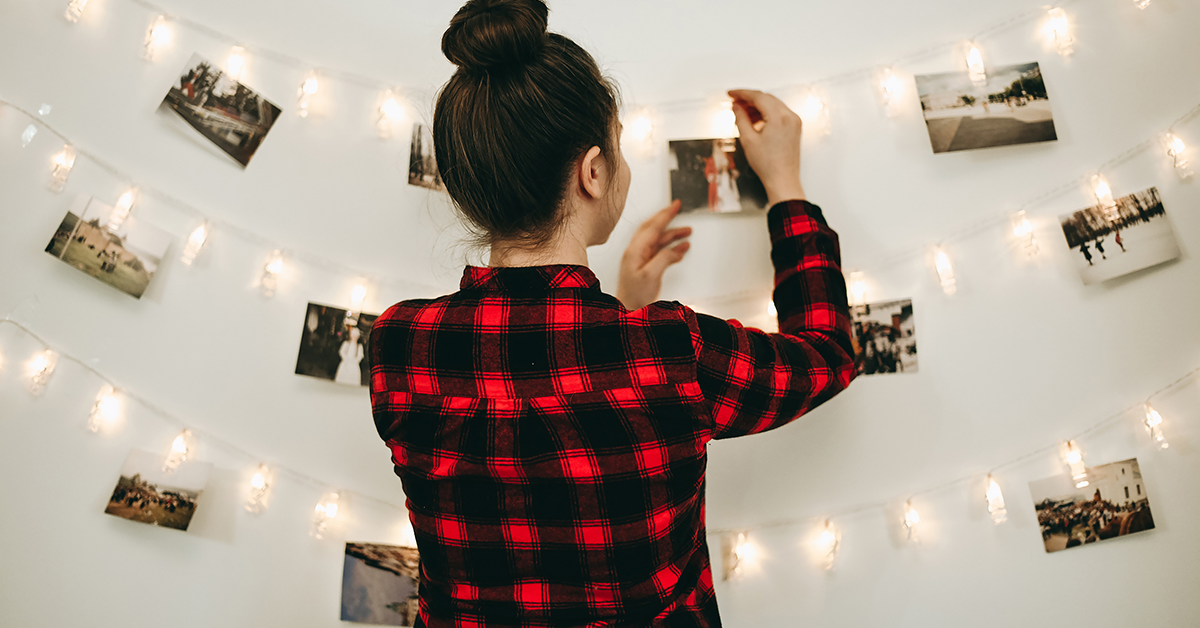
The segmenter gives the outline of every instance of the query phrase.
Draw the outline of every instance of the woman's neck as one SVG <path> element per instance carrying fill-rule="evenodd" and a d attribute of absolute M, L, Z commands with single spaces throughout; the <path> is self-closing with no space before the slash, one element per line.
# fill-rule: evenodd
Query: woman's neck
<path fill-rule="evenodd" d="M 510 242 L 498 242 L 492 245 L 488 265 L 492 267 L 521 267 L 551 265 L 588 265 L 587 247 L 574 240 L 565 242 L 557 241 L 544 246 L 532 247 L 528 243 Z"/>

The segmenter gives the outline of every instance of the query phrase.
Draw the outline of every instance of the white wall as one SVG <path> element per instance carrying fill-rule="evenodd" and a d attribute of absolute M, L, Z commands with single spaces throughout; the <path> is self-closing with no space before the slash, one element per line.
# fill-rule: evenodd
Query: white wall
<path fill-rule="evenodd" d="M 1184 252 L 1180 261 L 1098 286 L 1081 286 L 1053 217 L 1088 204 L 1084 189 L 1067 191 L 1029 208 L 1044 255 L 1022 262 L 1000 225 L 946 244 L 959 273 L 959 294 L 947 299 L 919 255 L 883 266 L 876 262 L 1013 209 L 1150 137 L 1200 101 L 1200 7 L 1183 0 L 1156 0 L 1143 12 L 1126 0 L 1081 0 L 1067 6 L 1076 24 L 1077 54 L 1065 60 L 1053 52 L 1035 23 L 1019 24 L 979 40 L 987 60 L 997 63 L 1042 62 L 1061 139 L 1052 144 L 933 156 L 914 95 L 898 119 L 884 119 L 868 83 L 859 79 L 832 86 L 833 135 L 806 142 L 805 184 L 840 235 L 845 264 L 868 271 L 871 299 L 914 298 L 921 359 L 919 374 L 865 378 L 798 424 L 764 436 L 713 444 L 709 477 L 709 527 L 721 529 L 826 513 L 904 495 L 974 473 L 1049 444 L 1139 401 L 1200 362 L 1197 187 L 1178 182 L 1156 147 L 1107 173 L 1118 194 L 1158 185 Z M 308 516 L 322 489 L 282 478 L 266 515 L 241 512 L 239 492 L 254 463 L 202 440 L 200 456 L 219 467 L 190 534 L 142 526 L 100 514 L 129 448 L 165 451 L 176 430 L 134 406 L 118 430 L 93 436 L 83 426 L 99 382 L 76 365 L 62 363 L 42 397 L 30 397 L 19 374 L 35 343 L 3 326 L 0 389 L 0 624 L 15 626 L 336 626 L 343 540 L 395 542 L 401 533 L 396 513 L 358 498 L 331 541 L 307 537 Z M 267 250 L 218 231 L 193 269 L 171 262 L 138 302 L 48 257 L 42 250 L 76 193 L 114 200 L 126 184 L 81 157 L 62 196 L 46 190 L 50 157 L 62 147 L 45 130 L 24 150 L 17 139 L 28 120 L 0 108 L 0 310 L 32 326 L 54 343 L 204 430 L 334 485 L 398 503 L 404 499 L 371 423 L 367 393 L 291 375 L 306 301 L 343 303 L 355 278 L 302 264 L 292 266 L 274 300 L 262 299 L 253 286 Z M 0 96 L 30 109 L 52 103 L 47 122 L 138 180 L 294 249 L 313 250 L 368 272 L 412 280 L 371 293 L 367 310 L 456 285 L 465 255 L 445 199 L 406 185 L 407 133 L 385 143 L 372 134 L 373 89 L 327 80 L 308 121 L 286 114 L 244 173 L 163 124 L 153 110 L 193 51 L 221 60 L 228 46 L 186 29 L 153 65 L 138 57 L 149 13 L 128 0 L 92 0 L 80 25 L 61 19 L 65 2 L 0 0 Z M 1055 555 L 1043 554 L 1026 482 L 1062 471 L 1053 452 L 996 472 L 1009 504 L 1009 524 L 995 528 L 986 517 L 981 479 L 919 497 L 923 545 L 904 547 L 879 509 L 840 519 L 844 548 L 832 575 L 812 568 L 802 545 L 813 525 L 752 532 L 764 559 L 739 582 L 717 585 L 724 621 L 731 626 L 840 626 L 1187 625 L 1200 609 L 1196 521 L 1200 513 L 1196 379 L 1156 399 L 1172 448 L 1152 453 L 1135 412 L 1080 441 L 1093 464 L 1138 457 L 1159 528 L 1149 533 Z M 727 87 L 788 85 L 865 67 L 976 32 L 1037 3 L 851 0 L 838 3 L 671 1 L 657 2 L 555 2 L 551 24 L 594 51 L 622 83 L 629 102 L 715 98 Z M 445 1 L 321 3 L 310 0 L 171 2 L 170 8 L 256 44 L 414 87 L 421 102 L 451 71 L 436 50 L 441 31 L 458 4 Z M 690 258 L 668 275 L 664 296 L 760 325 L 771 280 L 761 218 L 690 217 L 697 229 Z M 631 158 L 636 177 L 624 223 L 592 262 L 611 291 L 622 246 L 637 221 L 666 203 L 665 158 Z M 251 55 L 245 80 L 289 110 L 301 71 Z M 659 138 L 705 136 L 710 113 L 696 108 L 663 112 Z M 137 214 L 183 237 L 195 223 L 160 199 L 147 197 Z M 902 66 L 907 73 L 956 69 L 948 52 Z M 759 292 L 733 301 L 711 298 L 745 289 Z M 1200 122 L 1180 131 L 1200 147 Z"/>

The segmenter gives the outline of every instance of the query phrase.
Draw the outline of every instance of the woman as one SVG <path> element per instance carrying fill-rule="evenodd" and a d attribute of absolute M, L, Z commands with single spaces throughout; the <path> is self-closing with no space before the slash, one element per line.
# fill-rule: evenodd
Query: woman
<path fill-rule="evenodd" d="M 734 212 L 742 210 L 736 182 L 738 176 L 732 153 L 724 150 L 724 140 L 714 140 L 712 154 L 705 159 L 705 173 L 709 183 L 709 210 L 715 212 Z"/>
<path fill-rule="evenodd" d="M 681 206 L 676 202 L 641 225 L 624 254 L 616 297 L 605 294 L 588 266 L 587 247 L 606 242 L 624 208 L 631 175 L 617 144 L 621 128 L 614 90 L 589 54 L 568 38 L 547 31 L 547 8 L 542 0 L 471 0 L 456 14 L 443 38 L 442 52 L 459 68 L 438 95 L 432 128 L 438 168 L 457 208 L 490 248 L 489 267 L 467 266 L 458 292 L 438 299 L 405 301 L 389 308 L 375 323 L 370 339 L 371 389 L 376 428 L 391 450 L 422 559 L 418 626 L 720 626 L 705 535 L 704 502 L 706 445 L 710 440 L 761 432 L 784 425 L 844 390 L 855 377 L 847 300 L 837 237 L 817 207 L 806 202 L 799 175 L 800 119 L 777 99 L 757 91 L 730 91 L 745 153 L 767 188 L 780 334 L 766 333 L 692 311 L 679 303 L 657 301 L 663 272 L 687 253 L 690 228 L 667 228 Z"/>
<path fill-rule="evenodd" d="M 361 333 L 356 326 L 346 325 L 345 330 L 345 338 L 339 350 L 340 361 L 335 376 L 335 382 L 357 386 L 363 385 L 363 375 L 360 364 L 364 357 L 364 349 L 360 340 Z"/>

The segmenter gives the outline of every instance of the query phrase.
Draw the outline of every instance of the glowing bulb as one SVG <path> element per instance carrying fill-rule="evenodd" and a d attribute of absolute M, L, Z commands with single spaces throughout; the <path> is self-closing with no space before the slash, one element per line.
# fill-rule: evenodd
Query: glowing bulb
<path fill-rule="evenodd" d="M 398 127 L 406 119 L 406 115 L 404 107 L 396 95 L 394 91 L 389 90 L 383 94 L 382 101 L 379 110 L 380 114 L 377 123 L 378 136 L 385 139 L 391 137 L 394 127 Z"/>
<path fill-rule="evenodd" d="M 654 127 L 651 118 L 647 113 L 643 112 L 636 117 L 631 123 L 629 132 L 632 139 L 638 142 L 644 142 L 650 139 L 652 135 Z"/>
<path fill-rule="evenodd" d="M 46 349 L 33 357 L 27 365 L 27 370 L 30 381 L 29 389 L 32 394 L 37 395 L 41 393 L 44 389 L 53 373 L 57 363 L 57 356 L 51 349 Z"/>
<path fill-rule="evenodd" d="M 749 540 L 747 533 L 743 532 L 726 534 L 722 539 L 723 569 L 723 580 L 730 580 L 743 574 L 746 563 L 753 560 L 757 555 L 757 549 Z"/>
<path fill-rule="evenodd" d="M 260 287 L 262 294 L 266 297 L 273 297 L 277 288 L 278 278 L 284 268 L 284 264 L 281 251 L 275 250 L 271 255 L 268 262 L 265 266 L 260 279 Z"/>
<path fill-rule="evenodd" d="M 885 116 L 890 117 L 894 117 L 899 114 L 899 106 L 900 96 L 902 89 L 902 84 L 891 68 L 883 68 L 879 73 L 877 83 L 877 87 L 881 103 L 884 109 Z"/>
<path fill-rule="evenodd" d="M 806 132 L 811 132 L 822 136 L 827 135 L 831 132 L 830 113 L 825 96 L 813 89 L 809 89 L 807 95 L 803 98 L 798 112 L 804 123 Z"/>
<path fill-rule="evenodd" d="M 226 66 L 227 71 L 230 77 L 236 81 L 240 81 L 243 70 L 244 70 L 246 61 L 244 48 L 240 46 L 234 46 L 231 51 L 227 59 Z"/>
<path fill-rule="evenodd" d="M 840 535 L 836 528 L 832 526 L 831 521 L 826 519 L 824 524 L 824 528 L 816 540 L 815 544 L 819 560 L 822 566 L 826 570 L 832 570 L 840 547 Z"/>
<path fill-rule="evenodd" d="M 992 518 L 993 522 L 997 525 L 1004 523 L 1007 519 L 1007 512 L 1002 492 L 998 484 L 989 473 L 987 477 L 988 485 L 985 496 L 986 498 L 988 511 Z"/>
<path fill-rule="evenodd" d="M 190 431 L 186 429 L 177 436 L 172 443 L 170 450 L 164 462 L 163 471 L 166 473 L 172 473 L 184 462 L 188 459 L 194 448 L 194 438 Z"/>
<path fill-rule="evenodd" d="M 772 299 L 767 302 L 767 313 L 769 317 L 774 318 L 778 317 L 778 311 L 776 306 Z"/>
<path fill-rule="evenodd" d="M 1169 444 L 1165 438 L 1161 425 L 1163 420 L 1160 414 L 1154 409 L 1148 400 L 1145 404 L 1145 414 L 1144 425 L 1153 442 L 1158 449 L 1165 449 L 1169 448 Z"/>
<path fill-rule="evenodd" d="M 1068 467 L 1076 488 L 1082 488 L 1089 485 L 1087 470 L 1083 459 L 1083 455 L 1077 444 L 1073 440 L 1069 440 L 1064 445 L 1062 449 L 1062 456 Z"/>
<path fill-rule="evenodd" d="M 135 201 L 135 190 L 132 189 L 125 192 L 118 200 L 109 218 L 106 228 L 110 233 L 114 233 L 118 231 L 128 217 Z"/>
<path fill-rule="evenodd" d="M 402 521 L 400 528 L 399 541 L 399 545 L 403 547 L 417 547 L 415 532 L 410 521 L 406 519 Z"/>
<path fill-rule="evenodd" d="M 21 136 L 22 144 L 22 148 L 26 148 L 32 141 L 38 132 L 36 125 L 31 123 L 24 130 Z"/>
<path fill-rule="evenodd" d="M 1171 157 L 1173 166 L 1181 179 L 1188 179 L 1194 175 L 1190 162 L 1185 155 L 1187 147 L 1181 138 L 1169 131 L 1164 134 L 1163 139 L 1166 149 L 1167 155 Z"/>
<path fill-rule="evenodd" d="M 863 271 L 852 271 L 850 274 L 850 289 L 852 297 L 852 301 L 851 305 L 865 305 L 865 300 L 866 288 Z"/>
<path fill-rule="evenodd" d="M 908 540 L 915 540 L 915 535 L 916 527 L 920 522 L 920 516 L 918 512 L 912 505 L 910 500 L 906 502 L 903 523 L 907 533 Z"/>
<path fill-rule="evenodd" d="M 159 49 L 169 44 L 172 38 L 172 34 L 166 20 L 166 16 L 158 15 L 147 31 L 144 42 L 143 51 L 143 57 L 149 61 L 154 61 L 156 55 Z"/>
<path fill-rule="evenodd" d="M 944 250 L 935 249 L 935 267 L 940 283 L 945 294 L 952 295 L 956 293 L 956 280 L 950 260 Z"/>
<path fill-rule="evenodd" d="M 70 0 L 64 15 L 69 22 L 76 23 L 80 19 L 88 3 L 88 0 Z"/>
<path fill-rule="evenodd" d="M 1024 245 L 1026 255 L 1031 258 L 1036 256 L 1040 250 L 1035 237 L 1033 226 L 1027 218 L 1025 210 L 1020 210 L 1010 217 L 1014 237 Z"/>
<path fill-rule="evenodd" d="M 319 83 L 315 74 L 310 74 L 301 84 L 298 89 L 298 115 L 303 118 L 307 117 L 309 112 L 308 108 L 312 96 L 318 92 L 319 88 Z"/>
<path fill-rule="evenodd" d="M 76 157 L 76 152 L 74 148 L 68 145 L 65 145 L 62 152 L 56 154 L 52 161 L 53 167 L 50 186 L 50 189 L 55 192 L 61 192 L 65 187 L 69 175 L 73 167 Z"/>
<path fill-rule="evenodd" d="M 1105 179 L 1101 175 L 1097 174 L 1092 177 L 1092 183 L 1095 196 L 1099 203 L 1106 219 L 1111 222 L 1115 220 L 1119 217 L 1119 211 L 1110 187 Z"/>
<path fill-rule="evenodd" d="M 984 86 L 987 82 L 987 77 L 981 53 L 976 45 L 970 42 L 966 58 L 969 77 L 973 84 L 977 86 Z"/>
<path fill-rule="evenodd" d="M 100 390 L 90 412 L 87 425 L 88 429 L 94 433 L 107 426 L 111 426 L 119 416 L 120 410 L 120 400 L 114 388 L 110 385 L 105 385 Z"/>
<path fill-rule="evenodd" d="M 1063 9 L 1055 7 L 1048 10 L 1049 17 L 1048 28 L 1060 55 L 1065 56 L 1070 56 L 1073 52 L 1073 48 L 1074 40 L 1070 33 L 1070 26 L 1069 21 Z"/>
<path fill-rule="evenodd" d="M 354 311 L 361 311 L 364 300 L 367 292 L 366 288 L 362 283 L 354 286 L 351 293 L 351 304 L 350 309 Z"/>
<path fill-rule="evenodd" d="M 271 470 L 264 464 L 260 464 L 251 479 L 249 485 L 248 497 L 245 505 L 245 509 L 250 512 L 257 514 L 262 513 L 266 508 L 266 499 L 271 487 L 271 481 L 272 477 Z"/>
<path fill-rule="evenodd" d="M 733 106 L 732 102 L 722 102 L 714 112 L 712 122 L 714 136 L 722 138 L 733 137 L 737 137 L 739 133 L 736 123 L 736 116 L 733 110 Z"/>
<path fill-rule="evenodd" d="M 1143 10 L 1151 4 L 1151 0 L 1134 0 L 1134 5 L 1138 8 Z"/>
<path fill-rule="evenodd" d="M 326 533 L 330 521 L 338 517 L 339 507 L 340 492 L 334 491 L 325 494 L 315 507 L 313 524 L 310 533 L 314 538 L 322 539 Z"/>

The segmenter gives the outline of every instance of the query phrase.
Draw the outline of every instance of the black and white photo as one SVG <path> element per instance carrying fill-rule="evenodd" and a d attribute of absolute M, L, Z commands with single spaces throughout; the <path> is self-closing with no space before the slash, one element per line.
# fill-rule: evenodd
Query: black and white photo
<path fill-rule="evenodd" d="M 887 302 L 865 304 L 852 307 L 852 337 L 858 373 L 865 375 L 891 373 L 914 373 L 918 371 L 917 348 L 912 300 L 907 299 Z"/>
<path fill-rule="evenodd" d="M 209 61 L 198 55 L 193 55 L 176 84 L 171 87 L 160 107 L 161 112 L 186 122 L 193 129 L 233 159 L 243 167 L 247 166 L 281 113 L 281 109 L 250 88 L 229 76 Z"/>
<path fill-rule="evenodd" d="M 670 173 L 670 188 L 672 199 L 681 201 L 681 212 L 704 211 L 718 213 L 746 212 L 766 209 L 767 197 L 765 189 L 757 174 L 751 169 L 739 140 L 735 138 L 720 138 L 716 139 L 678 140 L 669 142 L 670 162 L 672 166 Z"/>
<path fill-rule="evenodd" d="M 143 296 L 166 254 L 172 239 L 169 234 L 132 216 L 127 217 L 112 231 L 110 221 L 115 208 L 90 197 L 80 196 L 75 200 L 44 251 L 72 267 L 136 298 Z"/>
<path fill-rule="evenodd" d="M 1175 233 L 1168 219 L 1157 189 L 1153 188 L 1116 199 L 1116 209 L 1108 211 L 1098 205 L 1060 217 L 1060 223 L 1075 266 L 1085 285 L 1101 282 L 1179 258 L 1181 253 Z"/>
<path fill-rule="evenodd" d="M 409 184 L 437 191 L 446 191 L 437 168 L 432 133 L 430 127 L 422 124 L 413 124 L 412 142 L 411 144 L 408 177 Z"/>
<path fill-rule="evenodd" d="M 1086 475 L 1081 482 L 1065 474 L 1032 482 L 1030 488 L 1038 519 L 1045 551 L 1049 553 L 1150 530 L 1155 527 L 1147 492 L 1137 459 L 1130 459 L 1085 469 Z"/>
<path fill-rule="evenodd" d="M 295 373 L 354 386 L 369 386 L 369 368 L 366 352 L 370 331 L 378 316 L 358 313 L 350 313 L 346 310 L 330 306 L 309 303 L 304 325 Z"/>
<path fill-rule="evenodd" d="M 212 464 L 191 460 L 185 461 L 172 471 L 164 471 L 165 456 L 134 449 L 131 452 L 120 472 L 120 476 L 106 507 L 105 513 L 136 522 L 186 531 L 190 524 L 212 469 Z"/>
<path fill-rule="evenodd" d="M 365 543 L 347 543 L 344 560 L 341 605 L 341 621 L 378 625 L 401 626 L 413 626 L 418 614 L 418 582 L 420 566 L 419 554 L 417 548 Z"/>
<path fill-rule="evenodd" d="M 986 69 L 986 84 L 975 84 L 967 71 L 916 76 L 916 83 L 934 154 L 1058 140 L 1048 95 L 1039 64 L 1035 62 Z"/>

